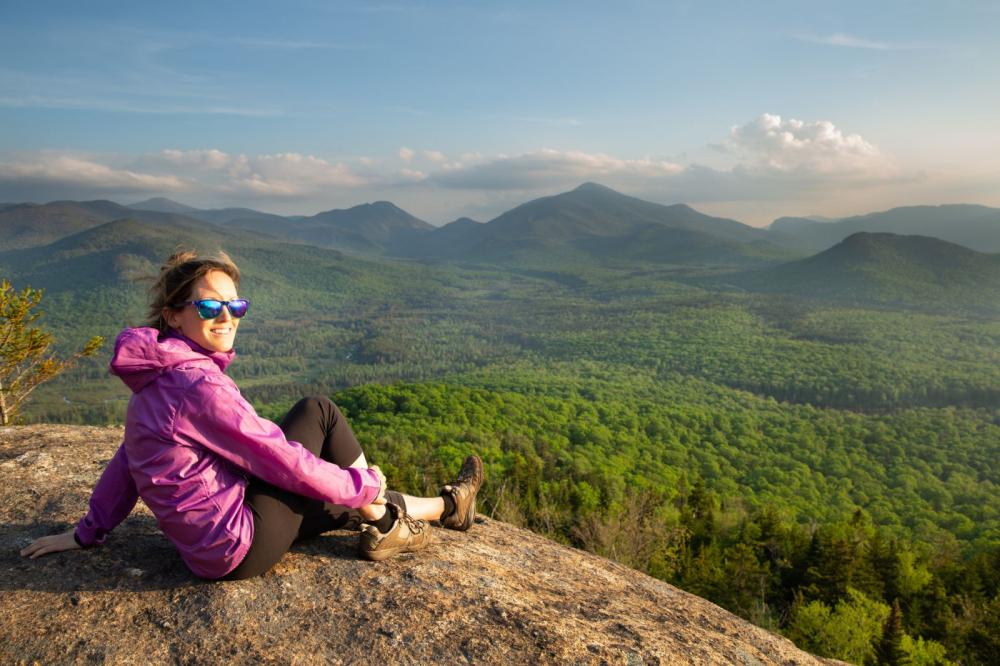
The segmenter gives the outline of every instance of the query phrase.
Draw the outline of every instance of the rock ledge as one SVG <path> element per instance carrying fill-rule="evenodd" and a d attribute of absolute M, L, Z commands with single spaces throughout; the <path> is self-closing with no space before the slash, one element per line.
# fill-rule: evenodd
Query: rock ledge
<path fill-rule="evenodd" d="M 787 640 L 752 625 L 713 604 L 650 577 L 585 552 L 574 550 L 498 521 L 484 520 L 467 533 L 435 530 L 435 542 L 424 551 L 379 564 L 359 560 L 354 553 L 357 533 L 336 532 L 296 546 L 273 571 L 255 580 L 218 583 L 202 582 L 190 575 L 142 503 L 101 548 L 50 555 L 30 562 L 16 552 L 36 537 L 69 528 L 83 513 L 93 485 L 120 442 L 122 429 L 45 425 L 0 429 L 0 663 L 281 663 L 448 663 L 803 664 L 833 663 L 804 653 Z"/>

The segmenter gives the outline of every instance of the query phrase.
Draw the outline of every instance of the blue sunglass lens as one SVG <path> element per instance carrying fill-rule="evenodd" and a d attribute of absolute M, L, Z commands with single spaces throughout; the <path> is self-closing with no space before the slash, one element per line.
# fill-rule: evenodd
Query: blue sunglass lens
<path fill-rule="evenodd" d="M 241 318 L 247 313 L 249 304 L 247 300 L 241 299 L 229 301 L 228 306 L 231 315 L 235 318 Z"/>
<path fill-rule="evenodd" d="M 195 305 L 198 311 L 199 315 L 202 319 L 212 319 L 218 316 L 221 312 L 223 306 L 221 302 L 216 300 L 202 300 L 196 302 Z"/>
<path fill-rule="evenodd" d="M 199 314 L 202 319 L 214 319 L 220 315 L 224 305 L 228 307 L 230 314 L 235 318 L 241 318 L 247 313 L 249 302 L 244 299 L 237 299 L 225 302 L 211 299 L 197 301 L 195 304 Z"/>

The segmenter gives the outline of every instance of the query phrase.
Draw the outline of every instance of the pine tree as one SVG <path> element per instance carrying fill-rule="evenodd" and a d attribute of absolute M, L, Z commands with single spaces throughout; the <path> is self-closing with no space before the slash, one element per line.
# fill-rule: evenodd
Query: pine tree
<path fill-rule="evenodd" d="M 902 649 L 903 630 L 901 609 L 897 597 L 894 601 L 889 614 L 883 626 L 882 634 L 875 646 L 875 663 L 879 666 L 899 666 L 910 664 L 909 656 Z"/>
<path fill-rule="evenodd" d="M 31 325 L 42 315 L 40 311 L 32 311 L 40 302 L 43 292 L 29 287 L 18 293 L 8 280 L 0 280 L 0 425 L 9 425 L 19 412 L 24 402 L 38 385 L 53 378 L 72 365 L 80 358 L 94 354 L 103 345 L 103 339 L 96 336 L 90 339 L 82 350 L 68 359 L 60 360 L 48 352 L 54 340 L 53 335 Z"/>

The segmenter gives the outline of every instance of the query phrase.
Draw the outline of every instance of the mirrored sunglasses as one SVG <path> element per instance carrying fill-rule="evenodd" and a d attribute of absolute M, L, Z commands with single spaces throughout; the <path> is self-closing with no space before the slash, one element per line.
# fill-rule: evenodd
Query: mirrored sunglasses
<path fill-rule="evenodd" d="M 214 319 L 220 315 L 224 306 L 227 307 L 233 318 L 241 318 L 247 314 L 249 305 L 249 301 L 245 299 L 235 299 L 227 301 L 222 301 L 214 299 L 202 299 L 200 300 L 183 302 L 176 305 L 175 307 L 182 307 L 188 305 L 194 305 L 201 319 Z"/>

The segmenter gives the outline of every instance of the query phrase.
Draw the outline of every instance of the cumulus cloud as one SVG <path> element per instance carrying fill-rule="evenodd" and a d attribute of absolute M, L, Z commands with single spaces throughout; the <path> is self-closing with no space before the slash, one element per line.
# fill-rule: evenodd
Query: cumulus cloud
<path fill-rule="evenodd" d="M 439 163 L 445 163 L 448 159 L 446 155 L 442 152 L 434 150 L 425 150 L 423 154 L 425 158 L 432 162 Z"/>
<path fill-rule="evenodd" d="M 316 194 L 332 189 L 356 188 L 370 182 L 343 163 L 334 163 L 318 157 L 291 152 L 259 155 L 231 154 L 216 149 L 186 150 L 169 149 L 143 156 L 126 165 L 112 165 L 112 158 L 80 157 L 68 154 L 42 153 L 29 157 L 0 163 L 0 183 L 5 191 L 18 191 L 18 184 L 31 186 L 30 192 L 51 191 L 57 198 L 67 191 L 77 196 L 108 196 L 112 194 L 189 192 L 198 195 L 215 193 L 239 196 L 285 198 Z"/>
<path fill-rule="evenodd" d="M 408 162 L 412 160 L 416 152 L 404 146 L 399 149 L 398 153 L 400 158 L 404 161 Z"/>
<path fill-rule="evenodd" d="M 170 174 L 158 175 L 122 168 L 114 168 L 90 158 L 67 154 L 44 153 L 31 159 L 16 160 L 0 164 L 0 181 L 9 186 L 20 184 L 34 186 L 48 184 L 62 186 L 75 191 L 90 188 L 98 192 L 112 192 L 183 191 L 191 185 L 179 176 Z"/>
<path fill-rule="evenodd" d="M 630 178 L 642 180 L 661 177 L 682 171 L 684 167 L 669 162 L 644 159 L 638 160 L 622 159 L 603 154 L 578 151 L 543 150 L 515 156 L 500 155 L 489 159 L 474 155 L 462 156 L 470 160 L 447 165 L 430 177 L 432 181 L 444 187 L 492 190 L 515 189 L 537 189 L 560 185 L 574 185 L 587 180 L 607 178 Z"/>
<path fill-rule="evenodd" d="M 270 155 L 261 155 L 249 157 L 240 154 L 228 172 L 232 179 L 232 188 L 248 187 L 256 193 L 289 196 L 308 193 L 327 186 L 342 187 L 354 187 L 364 184 L 365 180 L 355 174 L 343 163 L 331 163 L 318 157 L 293 153 L 279 153 Z"/>
<path fill-rule="evenodd" d="M 830 121 L 824 120 L 807 122 L 766 113 L 743 125 L 732 127 L 725 147 L 756 166 L 784 172 L 797 171 L 831 174 L 841 172 L 862 171 L 866 173 L 888 169 L 889 163 L 876 146 L 857 134 L 845 134 Z"/>
<path fill-rule="evenodd" d="M 174 149 L 166 149 L 157 155 L 163 163 L 187 167 L 214 169 L 220 169 L 228 165 L 231 160 L 229 155 L 216 149 L 182 151 Z M 156 161 L 153 159 L 147 161 Z"/>
<path fill-rule="evenodd" d="M 233 155 L 214 149 L 184 151 L 169 149 L 142 159 L 141 164 L 156 169 L 167 170 L 183 168 L 190 173 L 197 173 L 202 187 L 219 192 L 244 193 L 261 196 L 288 197 L 312 193 L 327 187 L 353 188 L 365 184 L 367 180 L 342 163 L 332 163 L 319 157 L 291 152 L 259 155 Z"/>

